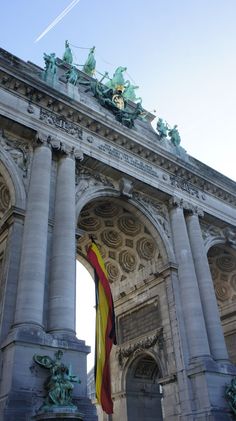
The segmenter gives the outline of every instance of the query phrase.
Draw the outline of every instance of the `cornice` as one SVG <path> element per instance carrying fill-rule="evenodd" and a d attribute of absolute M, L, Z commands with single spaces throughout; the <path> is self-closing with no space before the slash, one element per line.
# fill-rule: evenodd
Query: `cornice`
<path fill-rule="evenodd" d="M 12 71 L 15 69 L 6 70 L 2 68 L 0 71 L 0 86 L 4 89 L 28 101 L 29 105 L 28 112 L 33 113 L 34 106 L 40 107 L 41 114 L 50 113 L 54 116 L 65 121 L 65 124 L 79 127 L 86 131 L 87 141 L 92 143 L 94 136 L 98 136 L 108 141 L 115 146 L 120 147 L 124 150 L 129 151 L 162 169 L 169 174 L 171 184 L 178 189 L 182 190 L 198 198 L 198 189 L 215 197 L 235 207 L 236 205 L 235 183 L 231 180 L 210 168 L 199 162 L 199 168 L 185 161 L 181 161 L 179 157 L 173 155 L 167 151 L 158 148 L 158 142 L 155 146 L 146 136 L 142 135 L 134 130 L 127 129 L 112 119 L 107 118 L 107 112 L 101 113 L 97 110 L 92 109 L 84 103 L 73 100 L 65 94 L 53 88 L 35 76 L 26 75 L 16 69 L 17 75 Z M 220 184 L 214 181 L 221 177 Z M 142 144 L 146 141 L 147 145 Z"/>

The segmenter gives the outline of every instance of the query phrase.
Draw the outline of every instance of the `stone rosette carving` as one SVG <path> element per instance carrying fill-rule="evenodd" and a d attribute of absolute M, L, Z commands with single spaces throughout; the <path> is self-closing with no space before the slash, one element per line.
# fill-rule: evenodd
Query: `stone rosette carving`
<path fill-rule="evenodd" d="M 115 249 L 121 246 L 122 244 L 122 238 L 121 234 L 113 229 L 105 229 L 101 234 L 101 238 L 104 244 L 107 245 L 107 246 Z"/>
<path fill-rule="evenodd" d="M 129 345 L 126 347 L 120 347 L 117 353 L 119 364 L 121 368 L 123 367 L 125 363 L 128 358 L 133 357 L 137 354 L 142 352 L 148 349 L 153 348 L 157 343 L 159 350 L 163 350 L 164 341 L 163 334 L 163 328 L 160 328 L 154 335 L 150 336 L 147 337 Z"/>
<path fill-rule="evenodd" d="M 150 238 L 142 237 L 137 242 L 137 251 L 141 259 L 149 260 L 153 258 L 155 254 L 156 249 L 154 241 Z"/>
<path fill-rule="evenodd" d="M 216 297 L 219 301 L 224 306 L 235 300 L 234 299 L 236 288 L 236 266 L 235 251 L 231 250 L 227 247 L 223 246 L 213 246 L 209 251 L 208 255 L 210 268 L 215 290 Z"/>
<path fill-rule="evenodd" d="M 119 208 L 116 206 L 111 202 L 104 202 L 106 203 L 102 203 L 95 207 L 94 211 L 96 215 L 106 218 L 111 218 L 117 216 L 119 212 Z"/>
<path fill-rule="evenodd" d="M 132 252 L 126 249 L 125 249 L 121 251 L 119 255 L 119 262 L 122 268 L 125 272 L 132 272 L 136 269 L 137 265 L 137 260 L 136 255 Z"/>
<path fill-rule="evenodd" d="M 228 255 L 222 255 L 216 259 L 216 264 L 219 269 L 224 272 L 230 272 L 236 270 L 236 262 L 235 257 L 230 254 L 226 254 Z"/>
<path fill-rule="evenodd" d="M 214 284 L 216 296 L 220 301 L 225 301 L 229 299 L 230 297 L 230 288 L 227 282 L 217 281 Z"/>
<path fill-rule="evenodd" d="M 101 221 L 97 218 L 90 216 L 89 217 L 81 219 L 80 222 L 80 228 L 81 228 L 87 231 L 97 231 L 101 226 Z"/>
<path fill-rule="evenodd" d="M 130 214 L 131 215 L 124 215 L 119 218 L 118 222 L 118 226 L 123 233 L 125 233 L 125 234 L 133 237 L 139 234 L 141 230 L 141 225 L 137 219 Z"/>
<path fill-rule="evenodd" d="M 114 262 L 106 262 L 106 268 L 108 275 L 108 277 L 109 281 L 113 283 L 114 282 L 118 280 L 120 276 L 120 273 L 118 265 Z"/>

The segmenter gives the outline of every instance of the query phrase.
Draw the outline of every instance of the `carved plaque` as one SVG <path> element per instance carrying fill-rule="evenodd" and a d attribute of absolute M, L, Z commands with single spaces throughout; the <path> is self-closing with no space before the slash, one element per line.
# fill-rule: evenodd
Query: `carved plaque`
<path fill-rule="evenodd" d="M 137 310 L 123 316 L 119 318 L 118 326 L 119 330 L 119 334 L 120 342 L 121 343 L 131 340 L 139 336 L 146 334 L 160 326 L 160 311 L 156 301 L 143 307 Z"/>

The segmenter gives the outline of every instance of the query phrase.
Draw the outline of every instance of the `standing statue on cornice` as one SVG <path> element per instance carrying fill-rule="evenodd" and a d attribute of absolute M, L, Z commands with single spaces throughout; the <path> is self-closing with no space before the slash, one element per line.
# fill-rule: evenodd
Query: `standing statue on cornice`
<path fill-rule="evenodd" d="M 175 125 L 174 125 L 173 129 L 170 129 L 168 133 L 170 137 L 170 139 L 174 146 L 179 146 L 181 141 L 181 140 L 178 129 L 176 128 L 179 126 Z"/>
<path fill-rule="evenodd" d="M 127 83 L 126 84 L 125 89 L 123 93 L 123 96 L 125 100 L 129 100 L 133 102 L 135 102 L 140 101 L 138 102 L 142 103 L 142 99 L 140 97 L 136 97 L 136 95 L 135 90 L 139 88 L 139 86 L 133 85 L 131 84 L 129 80 L 125 82 Z"/>
<path fill-rule="evenodd" d="M 72 52 L 70 48 L 68 40 L 66 40 L 65 43 L 65 52 L 64 52 L 62 60 L 66 63 L 70 65 L 72 65 L 73 61 L 73 57 Z"/>
<path fill-rule="evenodd" d="M 91 48 L 87 59 L 83 67 L 83 72 L 92 77 L 93 77 L 95 73 L 96 63 L 95 57 L 94 54 L 95 50 L 95 46 Z"/>
<path fill-rule="evenodd" d="M 55 75 L 57 71 L 56 56 L 55 52 L 48 55 L 49 54 L 44 53 L 44 58 L 43 56 L 45 63 L 45 72 L 48 74 Z"/>
<path fill-rule="evenodd" d="M 73 65 L 65 74 L 65 75 L 67 82 L 68 82 L 74 85 L 74 87 L 77 83 L 79 76 L 78 71 L 76 67 L 76 66 Z"/>
<path fill-rule="evenodd" d="M 161 118 L 159 118 L 157 122 L 157 126 L 156 127 L 158 134 L 159 135 L 161 139 L 167 137 L 169 128 L 167 123 Z"/>

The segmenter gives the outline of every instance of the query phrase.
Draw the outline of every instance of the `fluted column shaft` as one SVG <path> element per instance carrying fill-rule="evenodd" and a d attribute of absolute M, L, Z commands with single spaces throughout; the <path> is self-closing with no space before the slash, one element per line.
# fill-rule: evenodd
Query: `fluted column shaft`
<path fill-rule="evenodd" d="M 197 277 L 202 305 L 205 319 L 211 353 L 213 358 L 217 360 L 223 360 L 228 359 L 228 355 L 223 334 L 216 298 L 206 252 L 203 240 L 198 216 L 195 212 L 187 216 L 186 220 L 190 243 L 194 261 L 195 269 Z"/>
<path fill-rule="evenodd" d="M 75 230 L 76 226 L 75 221 L 75 161 L 72 155 L 65 155 L 60 158 L 58 164 L 55 205 L 55 212 L 53 236 L 52 256 L 51 263 L 51 275 L 49 293 L 49 316 L 48 331 L 60 334 L 66 333 L 75 334 L 75 306 L 76 284 L 76 274 L 75 265 L 76 261 L 75 248 Z"/>
<path fill-rule="evenodd" d="M 47 244 L 50 186 L 51 166 L 51 151 L 46 142 L 36 147 L 33 157 L 26 212 L 24 224 L 24 228 L 18 285 L 16 304 L 15 319 L 14 324 L 30 323 L 42 326 L 43 318 L 45 279 Z"/>
<path fill-rule="evenodd" d="M 189 348 L 189 352 L 190 358 L 209 356 L 210 352 L 204 319 L 202 309 L 200 297 L 196 275 L 185 221 L 183 210 L 180 206 L 174 206 L 170 211 L 170 216 L 173 238 L 175 252 L 178 265 L 178 274 L 183 316 Z"/>

